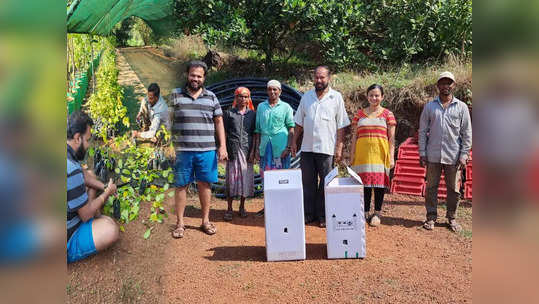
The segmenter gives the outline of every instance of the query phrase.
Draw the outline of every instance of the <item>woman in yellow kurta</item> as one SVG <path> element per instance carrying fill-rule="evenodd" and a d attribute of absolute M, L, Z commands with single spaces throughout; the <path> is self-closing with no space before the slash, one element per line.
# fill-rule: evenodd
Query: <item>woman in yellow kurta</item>
<path fill-rule="evenodd" d="M 353 129 L 351 158 L 352 168 L 358 173 L 362 180 L 364 185 L 364 198 L 365 214 L 366 218 L 372 226 L 378 226 L 380 223 L 380 216 L 385 189 L 390 187 L 389 176 L 390 169 L 394 167 L 394 149 L 396 121 L 392 112 L 382 107 L 381 103 L 384 97 L 383 89 L 381 85 L 373 84 L 367 90 L 367 98 L 369 102 L 369 106 L 359 110 L 353 119 L 352 126 Z M 370 210 L 372 193 L 374 190 L 375 212 L 371 215 Z"/>

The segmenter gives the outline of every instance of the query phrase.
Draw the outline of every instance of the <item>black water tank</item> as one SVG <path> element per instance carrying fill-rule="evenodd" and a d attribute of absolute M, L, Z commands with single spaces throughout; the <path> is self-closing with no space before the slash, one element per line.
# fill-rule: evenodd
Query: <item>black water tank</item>
<path fill-rule="evenodd" d="M 210 90 L 217 96 L 223 110 L 225 110 L 231 107 L 234 97 L 234 92 L 236 88 L 242 86 L 248 88 L 251 92 L 251 98 L 256 109 L 257 105 L 268 98 L 267 93 L 267 82 L 271 79 L 263 78 L 239 78 L 224 81 L 207 86 L 206 89 Z M 303 93 L 287 85 L 281 83 L 282 92 L 280 96 L 281 100 L 289 104 L 295 112 L 300 102 Z M 216 197 L 224 198 L 224 175 L 220 174 L 218 183 L 212 184 L 212 189 Z M 260 174 L 255 174 L 255 195 L 258 195 L 262 193 L 262 182 Z M 299 168 L 299 156 L 291 159 L 291 168 Z"/>

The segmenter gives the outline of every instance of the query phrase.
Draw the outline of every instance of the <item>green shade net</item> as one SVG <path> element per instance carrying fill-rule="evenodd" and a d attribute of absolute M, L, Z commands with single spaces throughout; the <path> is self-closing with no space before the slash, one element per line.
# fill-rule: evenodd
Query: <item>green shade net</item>
<path fill-rule="evenodd" d="M 67 18 L 67 32 L 72 33 L 84 33 L 101 35 L 105 36 L 110 34 L 116 24 L 127 18 L 134 16 L 141 18 L 150 26 L 155 33 L 163 35 L 174 28 L 173 12 L 174 12 L 174 0 L 76 0 L 68 7 Z"/>

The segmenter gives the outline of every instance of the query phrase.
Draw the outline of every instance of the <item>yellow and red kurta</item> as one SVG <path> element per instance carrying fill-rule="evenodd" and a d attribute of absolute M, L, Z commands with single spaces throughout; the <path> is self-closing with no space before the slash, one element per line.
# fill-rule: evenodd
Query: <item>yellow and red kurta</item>
<path fill-rule="evenodd" d="M 390 186 L 389 178 L 390 166 L 389 139 L 388 127 L 396 125 L 395 117 L 391 111 L 384 109 L 376 118 L 369 118 L 363 109 L 360 109 L 354 117 L 352 122 L 357 128 L 357 140 L 355 144 L 355 155 L 352 164 L 352 169 L 358 173 L 366 187 L 389 188 Z"/>

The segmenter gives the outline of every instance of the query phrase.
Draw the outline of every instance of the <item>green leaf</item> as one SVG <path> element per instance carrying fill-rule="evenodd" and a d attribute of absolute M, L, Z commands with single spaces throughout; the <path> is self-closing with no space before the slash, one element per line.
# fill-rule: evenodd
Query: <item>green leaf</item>
<path fill-rule="evenodd" d="M 174 197 L 174 193 L 175 195 L 174 191 L 172 191 L 168 193 L 169 198 L 170 197 Z"/>
<path fill-rule="evenodd" d="M 167 191 L 169 189 L 169 185 L 167 182 L 163 187 L 163 191 Z"/>
<path fill-rule="evenodd" d="M 150 237 L 151 231 L 153 227 L 151 227 L 147 229 L 143 236 L 144 239 L 148 239 Z"/>
<path fill-rule="evenodd" d="M 126 221 L 128 220 L 129 212 L 127 209 L 125 209 L 121 211 L 121 218 L 125 220 Z"/>

